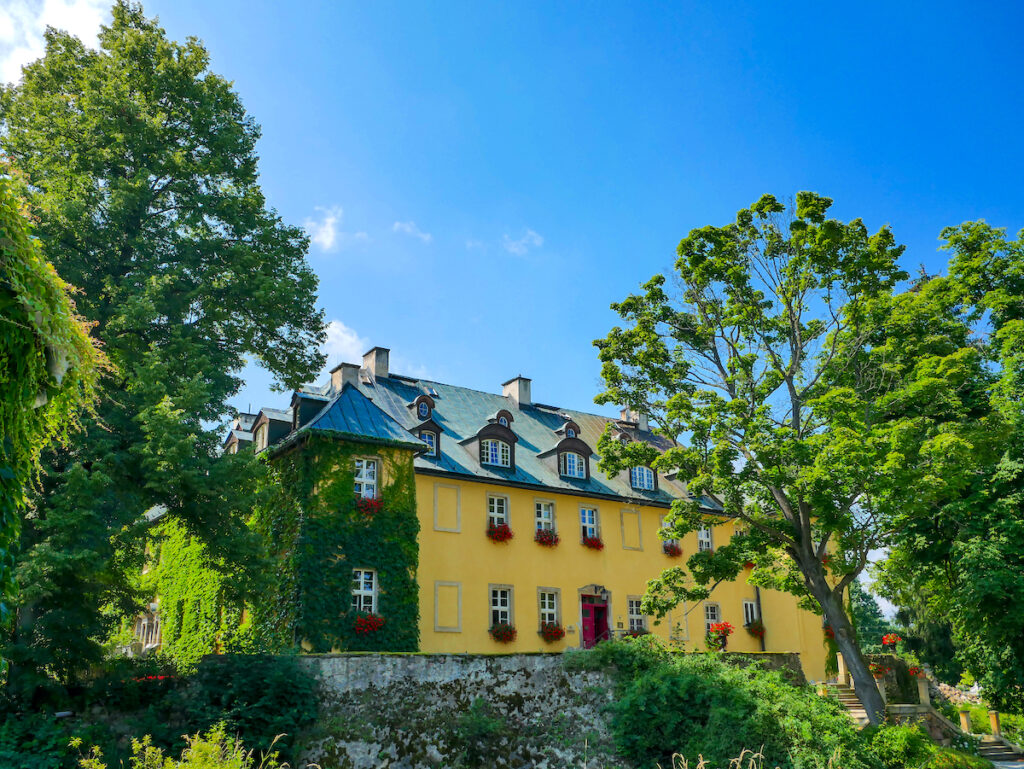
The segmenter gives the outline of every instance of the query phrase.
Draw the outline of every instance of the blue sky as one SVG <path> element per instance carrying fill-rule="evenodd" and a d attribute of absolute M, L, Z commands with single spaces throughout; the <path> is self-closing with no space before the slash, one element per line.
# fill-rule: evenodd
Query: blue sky
<path fill-rule="evenodd" d="M 907 248 L 905 267 L 941 267 L 937 237 L 941 227 L 980 217 L 1015 231 L 1024 226 L 1024 152 L 1022 141 L 1024 50 L 1019 37 L 1024 15 L 1021 4 L 793 4 L 745 3 L 659 4 L 228 2 L 154 0 L 144 5 L 176 39 L 198 35 L 210 50 L 213 70 L 231 79 L 263 131 L 260 151 L 263 186 L 270 203 L 291 223 L 306 223 L 314 237 L 309 259 L 321 278 L 320 299 L 332 323 L 330 361 L 352 360 L 373 344 L 392 348 L 392 369 L 491 391 L 518 372 L 533 378 L 537 401 L 587 410 L 601 383 L 593 341 L 617 321 L 607 306 L 672 264 L 676 244 L 692 227 L 724 223 L 766 191 L 786 197 L 806 188 L 834 197 L 839 218 L 862 217 L 872 230 L 888 222 Z M 269 379 L 253 366 L 236 406 L 283 405 L 288 395 L 269 393 Z M 96 0 L 46 0 L 45 6 L 87 4 Z M 16 0 L 10 8 L 43 4 Z"/>

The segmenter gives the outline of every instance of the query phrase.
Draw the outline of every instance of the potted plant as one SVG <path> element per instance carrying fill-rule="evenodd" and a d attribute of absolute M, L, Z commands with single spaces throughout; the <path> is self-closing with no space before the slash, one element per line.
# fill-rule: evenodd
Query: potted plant
<path fill-rule="evenodd" d="M 543 546 L 550 547 L 556 547 L 561 540 L 555 531 L 547 529 L 537 529 L 535 532 L 535 542 Z"/>
<path fill-rule="evenodd" d="M 490 627 L 489 632 L 492 638 L 497 642 L 507 644 L 515 640 L 517 636 L 517 632 L 515 626 L 509 623 L 496 623 Z"/>
<path fill-rule="evenodd" d="M 487 529 L 486 534 L 488 538 L 495 542 L 506 542 L 515 536 L 507 523 L 494 524 L 490 523 Z"/>
<path fill-rule="evenodd" d="M 378 497 L 359 497 L 356 501 L 356 509 L 361 513 L 368 516 L 372 516 L 378 514 L 383 509 L 383 500 Z"/>
<path fill-rule="evenodd" d="M 379 615 L 363 613 L 356 616 L 354 625 L 355 632 L 360 635 L 368 635 L 378 631 L 385 625 L 385 618 Z"/>
<path fill-rule="evenodd" d="M 869 670 L 874 677 L 879 680 L 883 678 L 889 670 L 889 668 L 881 664 L 872 662 L 873 663 L 869 663 Z"/>
<path fill-rule="evenodd" d="M 553 622 L 542 622 L 539 633 L 546 642 L 553 643 L 565 637 L 565 630 L 560 624 Z"/>
<path fill-rule="evenodd" d="M 902 639 L 900 636 L 894 633 L 890 633 L 883 636 L 882 641 L 882 645 L 889 647 L 895 647 Z"/>
<path fill-rule="evenodd" d="M 663 553 L 670 557 L 678 557 L 682 555 L 682 549 L 678 543 L 674 542 L 663 542 Z"/>
<path fill-rule="evenodd" d="M 745 628 L 750 635 L 763 640 L 765 633 L 765 627 L 761 619 L 759 618 L 747 624 Z"/>
<path fill-rule="evenodd" d="M 734 627 L 728 622 L 719 622 L 711 625 L 706 637 L 706 643 L 709 649 L 720 651 L 724 651 L 727 646 L 728 638 L 734 631 Z"/>
<path fill-rule="evenodd" d="M 599 536 L 590 537 L 588 536 L 583 536 L 582 541 L 582 545 L 587 548 L 600 551 L 604 548 L 603 542 Z"/>
<path fill-rule="evenodd" d="M 920 678 L 926 678 L 923 668 L 916 665 L 912 665 L 908 667 L 908 672 L 910 676 Z"/>

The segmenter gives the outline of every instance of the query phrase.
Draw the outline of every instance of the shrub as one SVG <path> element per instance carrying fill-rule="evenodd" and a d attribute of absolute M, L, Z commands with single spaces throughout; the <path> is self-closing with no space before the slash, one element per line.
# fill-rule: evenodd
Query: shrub
<path fill-rule="evenodd" d="M 832 699 L 819 697 L 810 687 L 790 684 L 777 672 L 767 672 L 755 664 L 742 669 L 728 665 L 715 655 L 670 653 L 651 635 L 638 639 L 600 645 L 593 650 L 566 655 L 565 666 L 578 669 L 610 668 L 617 681 L 617 701 L 612 707 L 612 729 L 618 752 L 645 769 L 658 764 L 672 767 L 673 753 L 693 759 L 701 755 L 710 766 L 726 766 L 749 745 L 761 746 L 765 766 L 793 769 L 825 768 L 835 758 L 834 766 L 849 769 L 869 769 L 878 765 L 846 712 Z"/>
<path fill-rule="evenodd" d="M 479 767 L 488 765 L 487 759 L 492 757 L 498 747 L 497 742 L 510 731 L 505 721 L 499 716 L 495 714 L 489 704 L 481 698 L 477 698 L 472 703 L 469 709 L 460 715 L 456 722 L 455 734 L 457 743 L 461 748 L 459 764 L 469 767 Z"/>
<path fill-rule="evenodd" d="M 936 748 L 930 759 L 923 765 L 923 769 L 993 769 L 993 763 L 987 759 L 960 751 L 947 748 Z"/>
<path fill-rule="evenodd" d="M 882 726 L 870 734 L 870 747 L 887 769 L 913 769 L 925 766 L 935 751 L 936 747 L 918 724 L 910 725 Z"/>
<path fill-rule="evenodd" d="M 186 738 L 187 745 L 182 752 L 180 760 L 165 757 L 162 749 L 154 746 L 148 736 L 132 741 L 132 769 L 276 769 L 280 766 L 274 753 L 263 758 L 257 763 L 252 750 L 246 751 L 242 742 L 226 732 L 223 724 L 218 724 L 205 735 L 198 734 Z M 81 758 L 79 762 L 80 769 L 108 769 L 100 750 L 93 748 L 88 755 Z M 81 744 L 81 740 L 76 740 L 72 743 L 76 748 Z"/>

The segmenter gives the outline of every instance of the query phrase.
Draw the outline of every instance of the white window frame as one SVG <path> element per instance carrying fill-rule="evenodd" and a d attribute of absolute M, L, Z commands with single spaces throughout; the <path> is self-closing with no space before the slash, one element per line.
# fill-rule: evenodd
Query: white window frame
<path fill-rule="evenodd" d="M 698 552 L 713 552 L 713 537 L 711 527 L 704 526 L 699 528 L 697 532 L 698 548 Z"/>
<path fill-rule="evenodd" d="M 722 616 L 720 604 L 712 602 L 705 602 L 704 606 L 705 624 L 705 634 L 711 633 L 711 625 L 722 622 Z"/>
<path fill-rule="evenodd" d="M 360 568 L 355 568 L 353 572 L 352 597 L 352 608 L 354 612 L 376 614 L 378 603 L 378 583 L 376 570 Z"/>
<path fill-rule="evenodd" d="M 638 596 L 627 596 L 627 612 L 628 628 L 630 632 L 647 631 L 647 618 L 642 612 L 641 608 L 642 602 L 642 598 Z"/>
<path fill-rule="evenodd" d="M 598 509 L 594 507 L 581 506 L 579 510 L 580 516 L 580 524 L 581 538 L 599 538 L 600 536 L 598 513 Z"/>
<path fill-rule="evenodd" d="M 555 521 L 555 502 L 547 500 L 535 500 L 535 531 L 546 530 L 556 532 Z"/>
<path fill-rule="evenodd" d="M 357 495 L 363 498 L 376 498 L 379 486 L 379 472 L 380 464 L 377 458 L 369 457 L 356 457 L 354 461 L 355 472 L 354 477 L 354 490 Z"/>
<path fill-rule="evenodd" d="M 542 587 L 538 589 L 538 615 L 540 624 L 549 623 L 561 625 L 560 598 L 560 591 L 556 589 Z"/>
<path fill-rule="evenodd" d="M 485 439 L 482 441 L 481 464 L 510 468 L 511 449 L 507 442 L 495 439 Z"/>
<path fill-rule="evenodd" d="M 756 602 L 749 599 L 743 599 L 743 606 L 744 626 L 748 626 L 759 619 L 758 615 Z"/>
<path fill-rule="evenodd" d="M 637 466 L 630 469 L 630 479 L 632 488 L 639 490 L 646 490 L 653 491 L 655 487 L 654 471 L 650 468 L 646 466 Z"/>
<path fill-rule="evenodd" d="M 667 529 L 671 528 L 667 522 L 667 516 L 663 514 L 660 518 L 660 529 Z M 672 544 L 679 545 L 679 540 L 674 538 L 672 539 L 665 539 L 661 540 L 663 545 Z"/>
<path fill-rule="evenodd" d="M 493 585 L 489 586 L 489 607 L 490 627 L 500 623 L 513 624 L 513 587 L 508 585 Z"/>
<path fill-rule="evenodd" d="M 579 479 L 586 479 L 586 469 L 585 460 L 583 456 L 575 452 L 561 452 L 559 455 L 559 474 L 564 477 Z"/>
<path fill-rule="evenodd" d="M 509 523 L 509 497 L 495 494 L 487 494 L 487 505 L 488 525 L 495 526 Z"/>
<path fill-rule="evenodd" d="M 436 457 L 437 455 L 437 435 L 434 431 L 424 430 L 419 433 L 420 440 L 427 445 L 428 451 L 426 452 L 427 456 Z"/>

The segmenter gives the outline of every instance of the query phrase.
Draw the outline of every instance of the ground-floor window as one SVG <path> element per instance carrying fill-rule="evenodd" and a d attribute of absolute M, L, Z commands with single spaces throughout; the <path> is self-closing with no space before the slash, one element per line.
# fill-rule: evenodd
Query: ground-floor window
<path fill-rule="evenodd" d="M 758 620 L 756 603 L 751 600 L 744 600 L 743 605 L 744 625 L 749 625 Z"/>
<path fill-rule="evenodd" d="M 627 602 L 628 628 L 630 632 L 642 632 L 647 630 L 647 619 L 643 614 L 641 608 L 642 601 L 640 597 L 628 597 Z"/>
<path fill-rule="evenodd" d="M 540 624 L 559 624 L 559 616 L 558 593 L 554 591 L 541 589 L 538 594 L 539 612 Z"/>
<path fill-rule="evenodd" d="M 353 611 L 357 612 L 374 614 L 377 610 L 377 576 L 375 570 L 365 569 L 353 569 L 352 606 Z"/>
<path fill-rule="evenodd" d="M 721 622 L 721 610 L 719 605 L 715 603 L 706 603 L 704 607 L 705 619 L 705 632 L 710 633 L 712 625 Z"/>
<path fill-rule="evenodd" d="M 512 624 L 512 589 L 509 587 L 492 587 L 490 591 L 490 600 L 491 622 L 491 626 L 502 624 Z"/>

